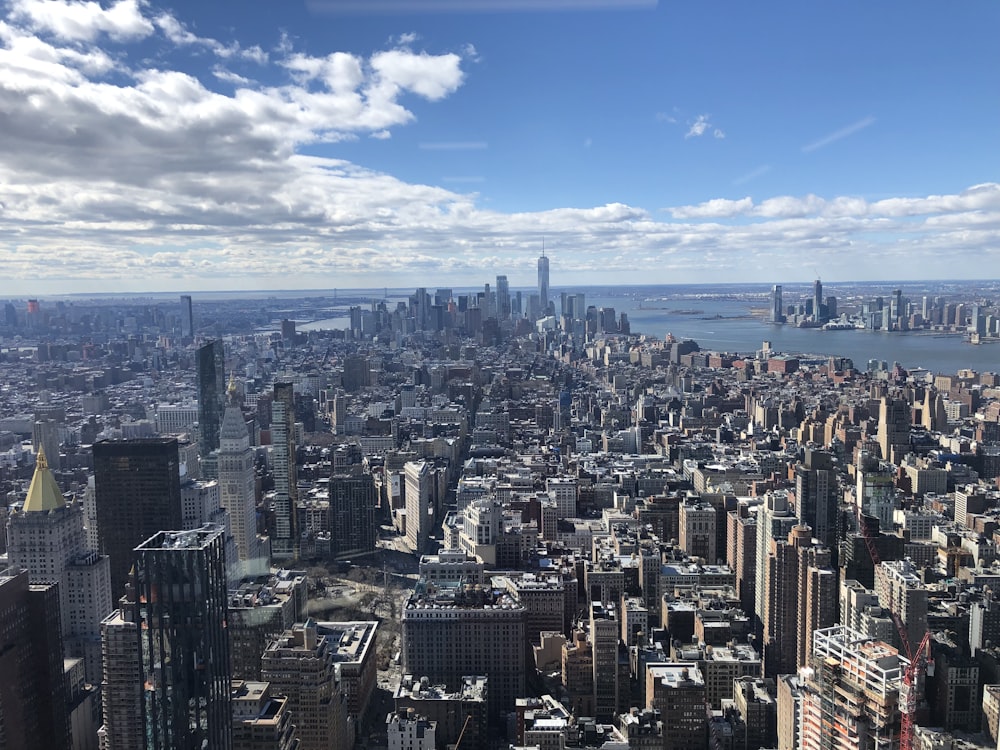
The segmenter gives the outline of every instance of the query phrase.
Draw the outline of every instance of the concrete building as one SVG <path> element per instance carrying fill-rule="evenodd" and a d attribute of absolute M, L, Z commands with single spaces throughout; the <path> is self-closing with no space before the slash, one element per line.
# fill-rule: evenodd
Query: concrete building
<path fill-rule="evenodd" d="M 875 591 L 881 606 L 897 614 L 905 625 L 910 647 L 916 648 L 927 629 L 928 591 L 917 574 L 915 566 L 908 560 L 882 561 L 875 573 Z M 897 647 L 902 648 L 902 644 L 896 643 Z M 898 641 L 898 635 L 893 639 Z"/>
<path fill-rule="evenodd" d="M 404 608 L 402 619 L 402 660 L 405 673 L 429 677 L 432 681 L 445 683 L 449 689 L 457 689 L 466 675 L 488 674 L 490 682 L 487 698 L 491 723 L 498 720 L 501 714 L 513 708 L 515 698 L 523 695 L 525 687 L 525 641 L 526 611 L 522 603 L 509 593 L 467 585 L 419 582 Z"/>
<path fill-rule="evenodd" d="M 144 728 L 143 691 L 143 671 L 139 635 L 139 624 L 135 620 L 134 602 L 129 601 L 122 609 L 115 610 L 102 621 L 101 628 L 103 663 L 103 677 L 101 685 L 102 701 L 102 725 L 99 731 L 100 750 L 146 750 L 146 737 Z"/>
<path fill-rule="evenodd" d="M 220 444 L 217 460 L 217 472 L 220 504 L 228 513 L 240 565 L 239 578 L 258 576 L 268 573 L 269 555 L 264 541 L 257 534 L 257 497 L 254 456 L 251 447 L 249 431 L 243 414 L 236 400 L 235 388 L 230 388 L 229 401 L 224 413 L 220 430 Z"/>
<path fill-rule="evenodd" d="M 297 750 L 296 728 L 293 723 L 287 697 L 274 694 L 268 682 L 233 680 L 231 693 L 233 750 Z"/>
<path fill-rule="evenodd" d="M 337 677 L 335 654 L 337 645 L 328 637 L 319 633 L 316 622 L 308 620 L 292 627 L 270 643 L 264 653 L 261 664 L 261 679 L 270 683 L 275 694 L 287 696 L 299 743 L 299 750 L 348 750 L 354 743 L 354 723 L 349 720 L 346 700 Z"/>
<path fill-rule="evenodd" d="M 705 683 L 699 667 L 694 662 L 676 662 L 668 664 L 649 664 L 646 668 L 646 686 L 647 707 L 660 712 L 663 729 L 663 750 L 682 750 L 705 747 L 707 736 Z"/>
<path fill-rule="evenodd" d="M 589 617 L 589 639 L 592 647 L 593 663 L 594 715 L 598 721 L 610 721 L 619 709 L 619 684 L 618 661 L 620 625 L 617 608 L 613 602 L 591 602 Z"/>
<path fill-rule="evenodd" d="M 394 705 L 397 712 L 411 710 L 417 715 L 426 717 L 436 723 L 436 740 L 441 747 L 453 745 L 461 735 L 464 743 L 473 748 L 480 747 L 488 743 L 486 699 L 488 685 L 486 676 L 465 676 L 456 690 L 449 690 L 443 685 L 433 685 L 426 677 L 415 680 L 412 675 L 404 674 L 394 696 Z"/>
<path fill-rule="evenodd" d="M 433 509 L 434 476 L 429 463 L 423 460 L 414 462 L 407 462 L 404 468 L 405 483 L 406 537 L 410 549 L 419 555 L 423 550 L 435 521 Z"/>
<path fill-rule="evenodd" d="M 378 621 L 350 621 L 346 622 L 320 622 L 316 624 L 318 634 L 327 638 L 334 650 L 333 659 L 337 667 L 341 692 L 346 702 L 348 716 L 356 724 L 363 719 L 368 709 L 376 683 L 376 637 Z"/>
<path fill-rule="evenodd" d="M 21 506 L 12 508 L 7 523 L 8 559 L 13 568 L 27 570 L 31 584 L 58 583 L 62 640 L 67 656 L 84 658 L 86 679 L 92 684 L 99 684 L 102 675 L 100 623 L 112 610 L 110 571 L 109 559 L 88 548 L 84 522 L 84 509 L 78 501 L 66 502 L 47 463 L 46 455 L 43 449 L 37 456 L 34 475 L 25 500 Z"/>
<path fill-rule="evenodd" d="M 416 714 L 411 708 L 389 714 L 386 720 L 388 750 L 436 750 L 436 722 Z"/>
<path fill-rule="evenodd" d="M 862 634 L 841 625 L 817 631 L 814 635 L 812 671 L 808 674 L 803 687 L 801 735 L 803 750 L 851 750 L 887 747 L 898 747 L 899 723 L 898 698 L 903 673 L 909 662 L 894 648 L 885 643 L 867 638 Z"/>
<path fill-rule="evenodd" d="M 717 514 L 715 508 L 709 503 L 698 500 L 689 500 L 680 505 L 679 530 L 680 534 L 679 545 L 689 556 L 702 558 L 709 564 L 717 563 L 716 534 L 716 522 Z"/>
<path fill-rule="evenodd" d="M 282 569 L 250 581 L 245 581 L 236 589 L 230 591 L 227 615 L 227 630 L 229 635 L 233 680 L 259 681 L 262 656 L 272 636 L 288 630 L 296 623 L 304 621 L 308 594 L 308 584 L 305 572 Z"/>

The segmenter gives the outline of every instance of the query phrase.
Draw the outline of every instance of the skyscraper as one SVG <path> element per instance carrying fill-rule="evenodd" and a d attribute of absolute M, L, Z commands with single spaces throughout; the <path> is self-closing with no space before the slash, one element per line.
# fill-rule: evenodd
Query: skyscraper
<path fill-rule="evenodd" d="M 497 275 L 496 280 L 496 297 L 497 301 L 496 310 L 498 319 L 502 321 L 511 318 L 511 302 L 508 278 L 506 275 Z"/>
<path fill-rule="evenodd" d="M 65 501 L 47 464 L 44 450 L 38 454 L 34 476 L 23 506 L 14 509 L 8 520 L 8 550 L 11 567 L 28 570 L 31 584 L 58 583 L 62 627 L 61 632 L 67 656 L 84 658 L 86 679 L 92 684 L 100 684 L 101 668 L 100 623 L 112 610 L 109 558 L 87 548 L 83 506 L 78 502 Z"/>
<path fill-rule="evenodd" d="M 183 295 L 180 297 L 181 307 L 181 337 L 190 339 L 194 338 L 192 299 L 190 295 Z"/>
<path fill-rule="evenodd" d="M 199 424 L 201 457 L 207 457 L 213 451 L 218 450 L 220 443 L 220 429 L 225 403 L 224 347 L 222 340 L 216 339 L 205 344 L 197 349 L 198 414 Z"/>
<path fill-rule="evenodd" d="M 207 748 L 226 750 L 231 747 L 230 670 L 229 640 L 226 629 L 227 591 L 224 530 L 219 527 L 209 525 L 194 531 L 161 531 L 135 548 L 136 622 L 141 623 L 140 634 L 144 685 L 143 706 L 147 745 L 152 750 L 200 750 Z"/>
<path fill-rule="evenodd" d="M 538 259 L 537 264 L 538 284 L 540 305 L 541 309 L 540 313 L 543 317 L 548 314 L 549 300 L 549 258 L 545 255 L 543 250 L 542 254 Z"/>
<path fill-rule="evenodd" d="M 8 750 L 34 750 L 38 748 L 61 750 L 70 746 L 62 647 L 60 636 L 58 584 L 29 584 L 29 573 L 11 568 L 0 572 L 0 695 L 0 746 Z"/>
<path fill-rule="evenodd" d="M 336 473 L 330 477 L 329 494 L 332 540 L 335 556 L 344 557 L 369 553 L 375 550 L 376 526 L 375 521 L 376 488 L 373 477 L 369 474 L 356 474 Z"/>
<path fill-rule="evenodd" d="M 161 530 L 182 528 L 182 505 L 180 488 L 178 442 L 175 438 L 150 438 L 118 441 L 100 441 L 93 446 L 96 502 L 100 544 L 100 552 L 110 557 L 112 602 L 123 594 L 133 559 L 133 548 Z"/>
<path fill-rule="evenodd" d="M 240 561 L 241 577 L 266 574 L 268 569 L 268 561 L 257 534 L 256 509 L 256 484 L 253 453 L 250 444 L 249 432 L 242 412 L 236 400 L 234 387 L 231 392 L 220 430 L 220 445 L 217 467 L 221 506 L 227 510 Z"/>
<path fill-rule="evenodd" d="M 272 541 L 272 552 L 275 557 L 288 558 L 297 557 L 298 542 L 297 487 L 294 397 L 293 386 L 290 382 L 274 383 L 274 399 L 272 403 L 272 460 L 275 494 L 275 526 Z"/>
<path fill-rule="evenodd" d="M 814 320 L 819 321 L 823 320 L 825 316 L 823 314 L 823 302 L 822 283 L 820 279 L 816 279 L 814 283 L 813 306 L 813 314 Z"/>
<path fill-rule="evenodd" d="M 776 283 L 772 288 L 771 322 L 776 323 L 784 322 L 785 318 L 784 313 L 782 295 L 782 286 Z"/>

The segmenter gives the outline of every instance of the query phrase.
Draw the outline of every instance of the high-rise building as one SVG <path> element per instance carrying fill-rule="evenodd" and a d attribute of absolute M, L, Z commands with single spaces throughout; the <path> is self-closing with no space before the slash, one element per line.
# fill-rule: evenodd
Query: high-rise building
<path fill-rule="evenodd" d="M 905 626 L 910 648 L 916 648 L 928 627 L 928 591 L 918 575 L 918 569 L 909 559 L 903 560 L 883 561 L 875 570 L 875 591 L 881 606 L 896 614 Z M 898 647 L 903 648 L 903 644 L 899 642 L 899 636 L 895 635 L 893 639 Z"/>
<path fill-rule="evenodd" d="M 504 713 L 513 709 L 516 698 L 525 695 L 525 641 L 526 609 L 510 592 L 441 581 L 435 584 L 419 582 L 405 606 L 402 617 L 402 656 L 404 673 L 429 677 L 432 682 L 443 682 L 451 689 L 456 689 L 467 675 L 490 675 L 487 694 L 488 712 L 493 722 Z"/>
<path fill-rule="evenodd" d="M 896 492 L 892 467 L 886 462 L 879 459 L 867 451 L 860 451 L 856 473 L 856 485 L 855 500 L 863 514 L 877 518 L 879 522 L 879 528 L 893 529 L 893 515 L 896 508 Z"/>
<path fill-rule="evenodd" d="M 191 531 L 161 531 L 135 548 L 135 621 L 140 624 L 143 681 L 143 708 L 147 747 L 153 750 L 202 750 L 206 748 L 231 749 L 231 678 L 228 634 L 226 630 L 227 590 L 224 529 L 212 525 Z"/>
<path fill-rule="evenodd" d="M 183 295 L 180 297 L 181 309 L 181 338 L 194 339 L 193 309 L 192 308 L 192 299 L 190 295 Z"/>
<path fill-rule="evenodd" d="M 407 462 L 404 468 L 405 476 L 406 532 L 407 543 L 415 553 L 421 554 L 426 543 L 434 520 L 432 515 L 433 505 L 432 501 L 434 474 L 429 463 L 422 461 Z"/>
<path fill-rule="evenodd" d="M 807 447 L 804 449 L 805 457 L 803 462 L 795 465 L 795 502 L 796 512 L 801 522 L 811 527 L 814 536 L 830 549 L 836 549 L 838 542 L 838 530 L 837 526 L 839 497 L 836 474 L 832 453 Z"/>
<path fill-rule="evenodd" d="M 298 527 L 298 501 L 294 398 L 293 385 L 289 382 L 274 383 L 274 399 L 272 403 L 272 466 L 275 494 L 274 508 L 275 524 L 272 539 L 272 553 L 276 558 L 296 558 L 299 540 Z"/>
<path fill-rule="evenodd" d="M 785 319 L 782 295 L 782 285 L 777 284 L 772 287 L 771 311 L 770 318 L 771 322 L 776 323 L 782 323 Z"/>
<path fill-rule="evenodd" d="M 823 296 L 822 283 L 820 279 L 816 279 L 813 286 L 813 316 L 815 321 L 821 321 L 825 319 L 823 308 Z"/>
<path fill-rule="evenodd" d="M 773 491 L 766 494 L 764 503 L 760 508 L 757 515 L 756 534 L 756 570 L 754 590 L 755 600 L 754 612 L 756 616 L 755 630 L 762 639 L 766 612 L 769 606 L 770 589 L 769 556 L 772 540 L 786 540 L 791 529 L 798 523 L 789 506 L 788 493 L 784 491 Z"/>
<path fill-rule="evenodd" d="M 0 570 L 0 746 L 5 750 L 68 749 L 70 745 L 65 677 L 63 667 L 63 652 L 60 634 L 58 583 L 30 584 L 28 571 L 11 569 Z"/>
<path fill-rule="evenodd" d="M 143 703 L 144 691 L 141 645 L 139 635 L 139 624 L 135 619 L 134 593 L 128 593 L 120 601 L 122 608 L 114 610 L 101 624 L 103 667 L 103 677 L 101 687 L 103 723 L 99 731 L 100 750 L 146 750 Z"/>
<path fill-rule="evenodd" d="M 593 657 L 593 681 L 595 717 L 600 721 L 611 721 L 618 710 L 619 685 L 618 674 L 618 654 L 619 636 L 621 625 L 618 618 L 616 607 L 611 603 L 592 602 L 590 607 L 589 632 Z"/>
<path fill-rule="evenodd" d="M 224 347 L 221 338 L 209 342 L 198 348 L 196 356 L 197 365 L 198 413 L 201 457 L 207 457 L 220 446 L 220 431 L 225 401 Z"/>
<path fill-rule="evenodd" d="M 257 533 L 256 506 L 256 484 L 254 458 L 250 443 L 249 431 L 243 414 L 236 400 L 235 389 L 231 389 L 228 406 L 225 411 L 220 431 L 220 444 L 217 465 L 220 504 L 228 513 L 241 568 L 240 577 L 258 576 L 268 573 L 268 554 Z"/>
<path fill-rule="evenodd" d="M 704 677 L 698 665 L 693 662 L 647 664 L 645 673 L 647 707 L 659 711 L 662 721 L 664 750 L 682 750 L 705 747 L 707 742 L 706 701 L 706 691 Z"/>
<path fill-rule="evenodd" d="M 353 728 L 348 719 L 347 704 L 338 681 L 335 655 L 338 645 L 325 635 L 320 634 L 314 621 L 308 620 L 292 627 L 270 643 L 264 653 L 261 664 L 262 680 L 269 682 L 275 694 L 287 696 L 299 742 L 298 750 L 346 750 L 353 745 Z"/>
<path fill-rule="evenodd" d="M 375 515 L 376 489 L 372 474 L 360 473 L 355 474 L 343 473 L 335 473 L 330 477 L 329 493 L 332 546 L 334 555 L 341 558 L 369 553 L 375 551 L 376 531 Z"/>
<path fill-rule="evenodd" d="M 542 254 L 538 259 L 537 266 L 540 314 L 543 316 L 548 314 L 549 300 L 549 258 L 545 255 L 543 250 Z"/>
<path fill-rule="evenodd" d="M 903 458 L 910 450 L 910 441 L 909 437 L 911 422 L 911 410 L 907 400 L 888 397 L 883 397 L 880 402 L 877 438 L 883 460 L 901 464 Z"/>
<path fill-rule="evenodd" d="M 100 552 L 110 558 L 112 601 L 116 601 L 124 592 L 129 570 L 132 565 L 134 548 L 161 530 L 182 528 L 182 506 L 180 486 L 178 443 L 174 437 L 112 441 L 99 441 L 93 445 L 96 502 L 100 545 Z"/>
<path fill-rule="evenodd" d="M 805 750 L 856 750 L 860 748 L 898 748 L 900 723 L 899 696 L 903 672 L 909 664 L 895 648 L 841 625 L 815 631 L 811 669 L 800 683 L 799 697 L 801 710 L 797 717 L 799 724 L 790 734 L 800 737 L 799 747 Z"/>
<path fill-rule="evenodd" d="M 101 676 L 101 654 L 100 623 L 112 610 L 109 558 L 88 548 L 84 524 L 84 509 L 78 501 L 66 503 L 46 462 L 44 449 L 37 455 L 35 472 L 26 499 L 20 508 L 15 507 L 8 519 L 7 532 L 9 561 L 12 567 L 27 570 L 32 584 L 58 583 L 63 641 L 67 655 L 84 659 L 86 679 L 92 684 L 99 684 Z"/>
<path fill-rule="evenodd" d="M 507 320 L 511 317 L 511 299 L 508 279 L 506 275 L 497 275 L 496 282 L 497 317 L 502 321 Z"/>
<path fill-rule="evenodd" d="M 679 536 L 679 545 L 689 556 L 702 558 L 707 564 L 713 565 L 717 563 L 716 524 L 717 515 L 714 507 L 709 503 L 698 499 L 686 501 L 680 505 Z"/>

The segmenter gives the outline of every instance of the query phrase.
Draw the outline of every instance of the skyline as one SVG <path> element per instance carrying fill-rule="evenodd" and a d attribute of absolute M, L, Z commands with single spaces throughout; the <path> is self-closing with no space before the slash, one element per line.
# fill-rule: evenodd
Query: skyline
<path fill-rule="evenodd" d="M 490 1 L 476 7 L 444 0 L 412 3 L 317 0 L 287 7 L 245 2 L 238 18 L 219 5 L 51 0 L 9 0 L 0 4 L 0 252 L 8 277 L 0 292 L 13 296 L 312 288 L 403 288 L 430 282 L 472 287 L 506 272 L 512 288 L 531 287 L 543 241 L 558 286 L 645 283 L 807 282 L 819 268 L 825 282 L 966 278 L 1000 256 L 1000 184 L 986 154 L 997 153 L 999 103 L 981 92 L 996 90 L 1000 53 L 989 36 L 1000 9 L 982 1 L 951 8 L 899 3 L 808 8 L 782 2 L 765 8 L 699 8 L 649 0 Z"/>

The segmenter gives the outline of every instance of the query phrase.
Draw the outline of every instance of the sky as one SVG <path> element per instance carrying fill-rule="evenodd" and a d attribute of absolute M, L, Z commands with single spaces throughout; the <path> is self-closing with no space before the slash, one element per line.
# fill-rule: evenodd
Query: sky
<path fill-rule="evenodd" d="M 759 282 L 997 278 L 1000 271 L 1000 5 L 993 0 L 947 3 L 912 0 L 742 3 L 623 0 L 196 0 L 0 0 L 0 295 L 17 297 L 65 293 L 482 285 L 505 273 L 512 287 L 533 287 L 541 248 L 551 259 L 552 285 Z"/>

